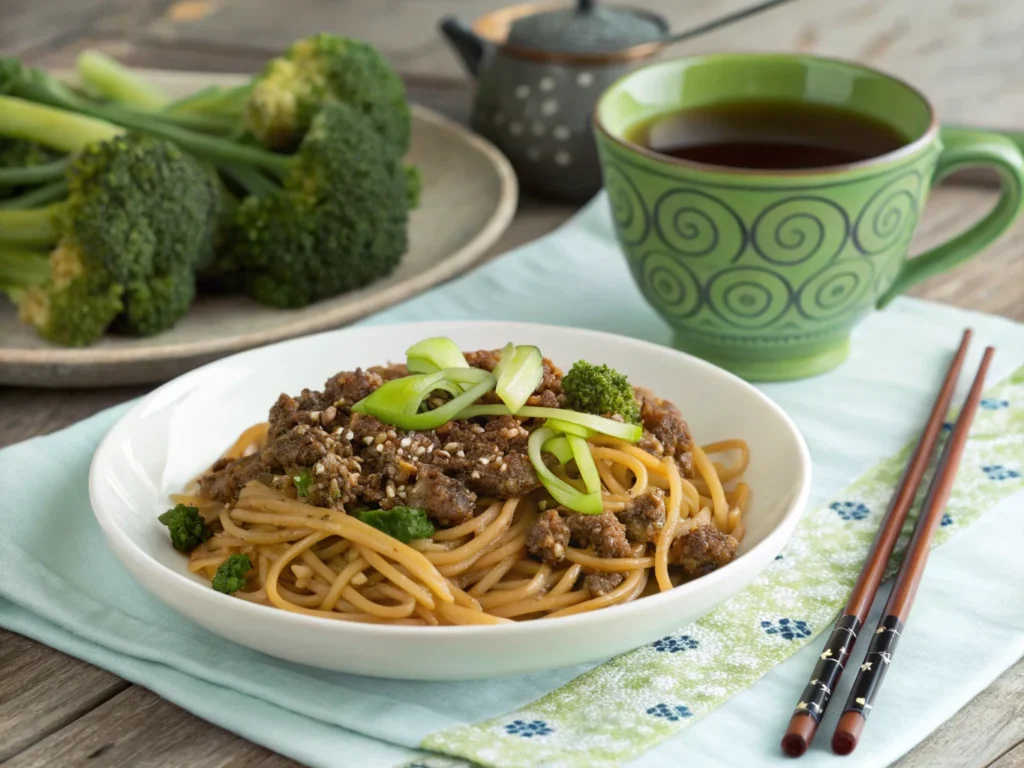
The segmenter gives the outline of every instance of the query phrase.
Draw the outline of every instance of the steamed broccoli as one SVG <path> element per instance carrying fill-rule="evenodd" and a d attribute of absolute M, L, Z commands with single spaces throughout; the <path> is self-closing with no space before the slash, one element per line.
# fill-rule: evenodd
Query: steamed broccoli
<path fill-rule="evenodd" d="M 387 510 L 379 509 L 366 509 L 353 511 L 353 516 L 365 523 L 404 543 L 417 539 L 425 539 L 431 537 L 436 530 L 423 509 L 401 506 L 397 506 Z"/>
<path fill-rule="evenodd" d="M 41 335 L 62 345 L 77 346 L 91 343 L 111 325 L 128 334 L 149 335 L 169 328 L 187 309 L 195 293 L 195 271 L 209 262 L 220 197 L 211 176 L 202 165 L 172 144 L 143 136 L 123 136 L 115 125 L 0 96 L 0 135 L 34 136 L 42 143 L 77 153 L 67 174 L 68 196 L 63 202 L 33 210 L 0 210 L 0 251 L 12 244 L 36 248 L 54 246 L 49 259 L 50 276 L 44 284 L 5 280 L 9 294 L 15 294 L 22 320 L 36 327 Z"/>
<path fill-rule="evenodd" d="M 283 189 L 250 184 L 255 193 L 239 205 L 234 236 L 212 271 L 215 280 L 226 287 L 246 292 L 261 302 L 281 307 L 296 307 L 363 286 L 393 271 L 407 247 L 406 227 L 414 186 L 402 162 L 384 157 L 381 138 L 363 115 L 342 104 L 325 107 L 315 118 L 296 156 L 289 158 L 275 157 L 274 165 L 284 173 Z"/>
<path fill-rule="evenodd" d="M 218 568 L 212 581 L 212 585 L 215 590 L 228 594 L 232 594 L 245 586 L 246 582 L 245 576 L 253 567 L 250 559 L 246 554 L 231 554 Z"/>
<path fill-rule="evenodd" d="M 157 517 L 160 522 L 168 527 L 172 543 L 175 549 L 184 552 L 189 552 L 210 538 L 212 534 L 206 525 L 204 520 L 196 507 L 180 504 Z"/>
<path fill-rule="evenodd" d="M 640 408 L 633 389 L 626 376 L 605 365 L 594 365 L 584 361 L 577 361 L 562 379 L 562 388 L 570 408 L 599 415 L 618 414 L 629 423 L 640 424 Z"/>
<path fill-rule="evenodd" d="M 246 125 L 265 146 L 276 148 L 293 147 L 299 142 L 322 106 L 333 103 L 347 104 L 368 116 L 374 128 L 383 139 L 383 147 L 392 149 L 396 158 L 404 155 L 409 145 L 411 117 L 401 80 L 376 49 L 364 42 L 326 33 L 296 41 L 283 57 L 272 59 L 253 83 L 245 110 Z"/>

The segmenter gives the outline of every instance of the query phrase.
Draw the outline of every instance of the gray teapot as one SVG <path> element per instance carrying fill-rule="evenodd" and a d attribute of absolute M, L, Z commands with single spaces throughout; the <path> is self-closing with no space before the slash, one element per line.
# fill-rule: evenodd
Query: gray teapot
<path fill-rule="evenodd" d="M 658 52 L 666 41 L 667 23 L 656 14 L 611 6 L 594 6 L 583 0 L 576 7 L 517 5 L 491 12 L 470 25 L 451 17 L 441 20 L 441 29 L 478 85 L 471 117 L 472 128 L 500 148 L 512 162 L 523 188 L 539 195 L 580 203 L 590 197 L 601 187 L 601 175 L 591 127 L 592 108 L 605 88 L 629 69 Z"/>

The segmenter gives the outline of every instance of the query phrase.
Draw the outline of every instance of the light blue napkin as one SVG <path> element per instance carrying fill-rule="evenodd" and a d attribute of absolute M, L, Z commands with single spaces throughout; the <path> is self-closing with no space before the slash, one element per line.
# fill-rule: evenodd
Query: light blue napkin
<path fill-rule="evenodd" d="M 0 450 L 0 483 L 6 502 L 0 513 L 0 624 L 140 683 L 195 714 L 312 766 L 386 766 L 417 759 L 415 748 L 427 735 L 511 713 L 572 680 L 594 665 L 492 681 L 437 683 L 386 681 L 318 671 L 272 659 L 226 643 L 177 616 L 134 583 L 107 550 L 87 503 L 88 462 L 101 437 L 125 409 L 122 405 L 53 435 Z M 1024 583 L 1022 500 L 1017 494 L 938 550 L 925 578 L 912 623 L 884 692 L 885 715 L 874 718 L 857 765 L 886 765 L 917 742 L 1024 653 L 1024 601 L 1005 599 L 1008 585 Z M 858 327 L 850 361 L 836 372 L 811 380 L 762 387 L 792 415 L 808 440 L 814 461 L 813 506 L 828 500 L 882 458 L 896 453 L 913 435 L 926 416 L 936 385 L 965 324 L 977 331 L 970 367 L 986 342 L 1000 347 L 989 381 L 995 382 L 1017 368 L 1024 358 L 1024 327 L 1011 321 L 904 298 Z M 528 320 L 601 329 L 665 343 L 670 333 L 639 295 L 613 240 L 606 201 L 601 197 L 561 230 L 433 291 L 366 321 L 373 324 L 413 320 L 478 318 Z M 636 764 L 698 766 L 761 764 L 776 759 L 778 736 L 813 661 L 814 643 L 704 719 L 636 759 Z M 833 762 L 824 751 L 814 751 L 804 763 Z M 62 467 L 59 473 L 40 473 L 42 465 Z"/>

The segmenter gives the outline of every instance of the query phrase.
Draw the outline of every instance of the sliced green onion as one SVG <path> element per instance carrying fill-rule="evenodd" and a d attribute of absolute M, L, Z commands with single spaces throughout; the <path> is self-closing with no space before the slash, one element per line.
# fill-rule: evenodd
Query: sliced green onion
<path fill-rule="evenodd" d="M 587 439 L 591 438 L 596 434 L 595 430 L 575 424 L 558 419 L 550 418 L 545 422 L 545 426 L 548 426 L 556 432 L 568 435 L 575 435 Z"/>
<path fill-rule="evenodd" d="M 538 406 L 524 406 L 515 413 L 516 416 L 528 418 L 554 419 L 591 429 L 598 433 L 618 438 L 635 444 L 641 439 L 643 431 L 641 426 L 617 421 L 599 416 L 570 410 Z M 456 416 L 457 419 L 468 419 L 480 416 L 491 416 L 512 415 L 507 406 L 484 404 L 470 406 Z"/>
<path fill-rule="evenodd" d="M 452 420 L 463 410 L 494 388 L 496 380 L 492 373 L 478 369 L 470 368 L 443 369 L 433 374 L 418 374 L 389 381 L 353 406 L 353 411 L 369 414 L 386 423 L 404 430 L 427 430 L 434 429 Z M 424 412 L 418 412 L 424 400 L 444 382 L 454 382 L 460 384 L 471 384 L 470 388 L 438 408 Z"/>
<path fill-rule="evenodd" d="M 434 337 L 420 341 L 408 349 L 406 353 L 408 370 L 412 373 L 434 373 L 445 369 L 466 368 L 470 367 L 458 346 L 448 337 Z"/>
<path fill-rule="evenodd" d="M 578 436 L 568 435 L 566 439 L 571 449 L 580 476 L 588 492 L 601 492 L 601 482 L 597 467 L 592 455 L 590 447 L 586 440 Z"/>
<path fill-rule="evenodd" d="M 562 466 L 573 459 L 573 453 L 569 443 L 564 435 L 559 435 L 548 440 L 542 447 L 542 451 L 553 454 Z"/>
<path fill-rule="evenodd" d="M 548 427 L 540 427 L 531 433 L 528 443 L 528 453 L 533 467 L 544 487 L 557 503 L 569 509 L 582 514 L 598 515 L 603 512 L 601 496 L 597 491 L 582 493 L 552 473 L 544 463 L 542 456 L 543 446 L 556 435 Z"/>
<path fill-rule="evenodd" d="M 517 413 L 536 389 L 543 377 L 542 355 L 536 346 L 515 346 L 508 344 L 502 351 L 500 361 L 493 371 L 497 378 L 496 393 L 513 414 Z"/>

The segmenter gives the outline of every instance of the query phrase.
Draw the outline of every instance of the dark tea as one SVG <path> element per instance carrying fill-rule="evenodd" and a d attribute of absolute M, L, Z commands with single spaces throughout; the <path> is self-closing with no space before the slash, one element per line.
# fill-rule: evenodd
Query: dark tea
<path fill-rule="evenodd" d="M 745 100 L 718 104 L 658 116 L 632 129 L 626 137 L 631 141 L 661 154 L 681 159 L 720 166 L 767 170 L 810 169 L 851 163 L 883 155 L 906 144 L 908 139 L 885 123 L 855 112 L 835 107 L 798 102 Z"/>

